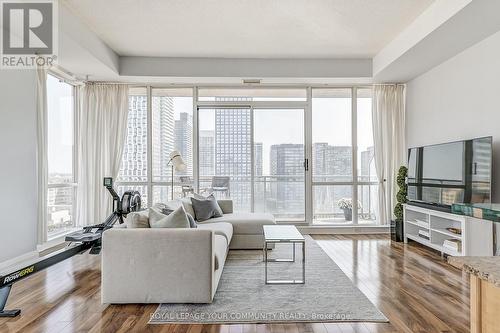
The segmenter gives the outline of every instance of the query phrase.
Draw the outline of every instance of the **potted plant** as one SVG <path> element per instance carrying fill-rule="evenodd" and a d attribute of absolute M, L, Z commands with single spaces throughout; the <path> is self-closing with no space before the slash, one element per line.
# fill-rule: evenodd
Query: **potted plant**
<path fill-rule="evenodd" d="M 343 211 L 344 215 L 346 221 L 352 221 L 352 215 L 353 203 L 351 198 L 341 198 L 337 203 L 338 207 Z M 362 208 L 360 203 L 358 200 L 358 210 Z"/>
<path fill-rule="evenodd" d="M 391 220 L 391 237 L 394 241 L 401 242 L 403 239 L 403 219 L 404 215 L 403 210 L 403 206 L 407 201 L 407 193 L 408 189 L 406 181 L 408 170 L 406 166 L 401 166 L 398 171 L 397 180 L 397 184 L 399 189 L 396 196 L 397 203 L 394 209 L 395 220 Z"/>

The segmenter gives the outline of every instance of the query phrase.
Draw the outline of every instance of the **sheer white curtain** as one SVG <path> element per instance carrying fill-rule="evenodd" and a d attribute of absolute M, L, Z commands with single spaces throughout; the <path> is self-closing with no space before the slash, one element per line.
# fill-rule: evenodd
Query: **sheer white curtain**
<path fill-rule="evenodd" d="M 397 186 L 396 185 L 396 175 L 401 165 L 406 165 L 405 150 L 405 85 L 375 85 L 373 91 L 373 101 L 372 114 L 375 156 L 375 165 L 377 174 L 379 181 L 379 193 L 378 208 L 380 224 L 388 224 L 393 216 L 393 211 L 396 201 Z"/>
<path fill-rule="evenodd" d="M 126 137 L 128 113 L 128 86 L 120 84 L 94 84 L 90 83 L 80 88 L 80 105 L 78 117 L 78 167 L 77 216 L 76 222 L 78 226 L 82 226 L 100 223 L 111 213 L 111 203 L 109 195 L 103 187 L 103 177 L 112 177 L 116 179 L 118 175 Z"/>
<path fill-rule="evenodd" d="M 36 73 L 36 104 L 37 126 L 37 189 L 38 194 L 37 199 L 37 243 L 40 245 L 47 241 L 47 227 L 46 223 L 47 219 L 47 200 L 48 178 L 48 138 L 47 134 L 48 122 L 47 97 L 47 70 L 43 68 L 37 68 Z"/>

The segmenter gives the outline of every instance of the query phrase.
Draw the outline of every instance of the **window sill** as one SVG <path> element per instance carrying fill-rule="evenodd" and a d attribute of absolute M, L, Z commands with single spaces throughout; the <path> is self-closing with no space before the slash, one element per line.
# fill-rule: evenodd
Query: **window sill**
<path fill-rule="evenodd" d="M 44 252 L 51 252 L 52 250 L 56 250 L 60 248 L 62 248 L 65 243 L 65 237 L 69 234 L 80 229 L 81 228 L 76 228 L 69 229 L 61 233 L 56 234 L 51 237 L 48 238 L 47 242 L 37 246 L 37 250 L 39 253 Z"/>

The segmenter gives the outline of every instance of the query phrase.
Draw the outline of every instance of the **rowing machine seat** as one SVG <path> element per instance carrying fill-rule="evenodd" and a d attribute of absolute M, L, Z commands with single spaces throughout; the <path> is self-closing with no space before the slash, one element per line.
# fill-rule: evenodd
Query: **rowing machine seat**
<path fill-rule="evenodd" d="M 72 242 L 93 242 L 101 238 L 102 234 L 100 233 L 86 232 L 82 231 L 78 231 L 68 235 L 65 237 L 65 241 Z"/>

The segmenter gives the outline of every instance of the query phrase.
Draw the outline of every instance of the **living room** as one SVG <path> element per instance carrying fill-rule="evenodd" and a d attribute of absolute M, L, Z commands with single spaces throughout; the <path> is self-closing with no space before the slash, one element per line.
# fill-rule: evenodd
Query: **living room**
<path fill-rule="evenodd" d="M 496 98 L 500 82 L 500 2 L 495 0 L 245 1 L 171 1 L 67 0 L 13 1 L 1 0 L 0 139 L 4 144 L 0 171 L 3 187 L 0 198 L 5 208 L 0 224 L 0 332 L 148 331 L 177 332 L 498 332 L 500 282 L 496 223 L 500 222 L 498 111 Z"/>

